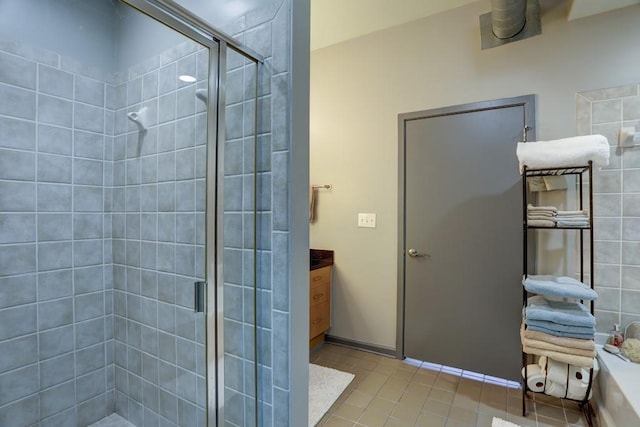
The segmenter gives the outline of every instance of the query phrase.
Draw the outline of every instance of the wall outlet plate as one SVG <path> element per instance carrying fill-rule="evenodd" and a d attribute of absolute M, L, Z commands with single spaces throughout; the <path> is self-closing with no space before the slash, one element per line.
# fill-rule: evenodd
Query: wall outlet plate
<path fill-rule="evenodd" d="M 359 213 L 358 216 L 358 227 L 369 228 L 376 228 L 376 214 L 374 213 Z"/>

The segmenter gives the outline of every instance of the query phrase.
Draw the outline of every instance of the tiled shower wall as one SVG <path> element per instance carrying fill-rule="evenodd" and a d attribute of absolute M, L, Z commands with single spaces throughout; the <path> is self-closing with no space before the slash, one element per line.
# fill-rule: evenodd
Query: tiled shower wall
<path fill-rule="evenodd" d="M 152 57 L 122 73 L 108 107 L 114 110 L 113 179 L 113 257 L 115 366 L 115 411 L 138 426 L 155 425 L 204 426 L 206 401 L 204 314 L 193 312 L 193 282 L 204 279 L 205 259 L 205 231 L 207 114 L 205 103 L 196 97 L 196 86 L 207 87 L 209 53 L 191 41 L 186 41 L 169 50 Z M 133 122 L 127 119 L 127 113 L 137 111 L 147 107 L 148 130 L 141 133 Z M 196 76 L 198 83 L 186 83 L 179 80 L 178 75 Z"/>
<path fill-rule="evenodd" d="M 640 321 L 640 147 L 617 148 L 620 127 L 635 127 L 636 132 L 640 132 L 640 84 L 577 93 L 577 134 L 582 135 L 595 133 L 606 136 L 611 147 L 610 165 L 594 172 L 594 222 L 595 272 L 594 281 L 599 297 L 596 304 L 597 331 L 603 333 L 609 332 L 614 324 L 620 324 L 623 329 L 630 321 Z"/>
<path fill-rule="evenodd" d="M 113 407 L 112 314 L 110 201 L 105 188 L 110 182 L 109 154 L 112 141 L 107 123 L 111 120 L 104 107 L 109 79 L 102 73 L 57 54 L 3 39 L 0 46 L 0 192 L 0 426 L 23 426 L 38 423 L 42 426 L 86 425 L 106 415 Z"/>
<path fill-rule="evenodd" d="M 290 326 L 289 231 L 289 195 L 288 191 L 290 178 L 290 116 L 289 105 L 291 2 L 277 0 L 261 9 L 248 14 L 221 29 L 265 57 L 265 62 L 259 67 L 258 86 L 258 138 L 256 155 L 257 171 L 257 262 L 258 298 L 257 302 L 258 348 L 258 421 L 262 426 L 284 426 L 289 424 L 291 378 L 290 373 Z M 240 74 L 233 71 L 237 66 L 230 65 L 228 86 L 240 81 Z M 254 88 L 246 80 L 252 78 L 252 67 L 244 67 L 244 88 Z M 250 366 L 252 361 L 247 358 L 244 366 Z M 232 97 L 228 103 L 231 109 L 234 105 Z M 228 144 L 234 144 L 233 138 L 228 138 Z M 245 266 L 245 277 L 251 267 Z M 235 120 L 228 116 L 228 125 Z M 236 97 L 236 104 L 242 98 Z M 242 405 L 236 404 L 237 411 Z M 244 419 L 245 424 L 252 419 Z M 241 422 L 240 417 L 233 421 Z M 246 125 L 252 125 L 245 120 Z"/>
<path fill-rule="evenodd" d="M 258 85 L 258 138 L 255 156 L 257 171 L 257 258 L 256 262 L 257 284 L 258 401 L 257 413 L 259 426 L 289 426 L 290 394 L 291 378 L 289 374 L 291 352 L 289 318 L 290 314 L 289 271 L 289 151 L 291 143 L 289 129 L 289 75 L 291 2 L 278 0 L 235 21 L 221 29 L 264 57 L 265 61 L 259 66 Z M 252 142 L 252 102 L 247 103 L 252 94 L 245 92 L 254 89 L 253 66 L 240 66 L 238 55 L 230 53 L 228 57 L 227 130 L 226 156 L 239 149 L 244 138 L 244 150 L 250 149 Z M 225 346 L 230 344 L 234 351 L 225 354 L 226 362 L 231 361 L 226 375 L 241 375 L 244 366 L 244 384 L 225 382 L 226 395 L 225 418 L 232 425 L 248 425 L 254 420 L 245 414 L 252 414 L 254 402 L 252 394 L 253 344 L 243 339 L 250 337 L 246 332 L 225 335 Z M 248 293 L 251 282 L 246 279 L 254 266 L 245 264 L 242 291 L 238 284 L 241 278 L 225 281 L 225 289 L 237 294 L 235 310 L 250 311 L 251 297 L 246 297 L 240 302 L 240 292 Z M 248 180 L 253 166 L 236 164 L 225 170 L 225 174 L 232 179 L 243 173 Z M 236 319 L 230 319 L 224 324 L 238 330 L 240 316 L 236 314 Z M 244 118 L 244 130 L 237 128 L 241 114 Z M 244 94 L 237 91 L 243 81 Z M 245 151 L 245 158 L 252 159 L 251 155 Z M 244 261 L 253 261 L 245 255 Z M 235 230 L 243 229 L 238 225 Z"/>

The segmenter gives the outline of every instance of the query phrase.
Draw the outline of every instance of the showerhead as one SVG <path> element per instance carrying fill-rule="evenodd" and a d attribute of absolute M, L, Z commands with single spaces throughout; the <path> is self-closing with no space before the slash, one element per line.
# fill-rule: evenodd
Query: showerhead
<path fill-rule="evenodd" d="M 147 114 L 148 108 L 144 107 L 137 112 L 129 112 L 127 115 L 128 119 L 134 122 L 138 127 L 141 132 L 146 132 L 147 128 Z"/>
<path fill-rule="evenodd" d="M 196 97 L 202 101 L 203 101 L 206 106 L 208 103 L 208 90 L 206 89 L 197 89 L 196 92 Z"/>

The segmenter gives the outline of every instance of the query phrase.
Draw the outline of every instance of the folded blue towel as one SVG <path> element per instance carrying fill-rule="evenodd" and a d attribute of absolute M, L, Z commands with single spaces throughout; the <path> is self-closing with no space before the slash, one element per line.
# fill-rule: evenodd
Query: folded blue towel
<path fill-rule="evenodd" d="M 534 331 L 542 332 L 552 336 L 561 337 L 581 339 L 593 340 L 595 336 L 595 333 L 585 333 L 569 332 L 565 332 L 548 329 L 544 327 L 535 324 L 531 325 L 527 324 L 527 329 Z"/>
<path fill-rule="evenodd" d="M 585 284 L 575 279 L 569 277 L 561 276 L 529 275 L 523 282 L 524 287 L 528 292 L 550 296 L 572 298 L 587 300 L 597 300 L 597 293 Z"/>
<path fill-rule="evenodd" d="M 533 320 L 541 320 L 563 325 L 589 327 L 593 328 L 595 325 L 595 318 L 584 305 L 577 302 L 568 302 L 550 301 L 539 295 L 529 298 L 525 313 L 526 319 Z"/>
<path fill-rule="evenodd" d="M 557 323 L 541 320 L 525 319 L 525 324 L 531 329 L 547 333 L 551 335 L 563 337 L 570 337 L 588 339 L 593 339 L 595 336 L 595 327 L 587 327 L 556 324 Z"/>
<path fill-rule="evenodd" d="M 587 227 L 589 226 L 589 222 L 588 220 L 584 221 L 572 221 L 562 220 L 558 218 L 556 223 L 557 227 Z"/>

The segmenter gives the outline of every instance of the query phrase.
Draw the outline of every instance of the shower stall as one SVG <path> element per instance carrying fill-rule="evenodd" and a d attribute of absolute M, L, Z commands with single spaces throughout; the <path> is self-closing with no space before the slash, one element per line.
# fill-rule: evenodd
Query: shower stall
<path fill-rule="evenodd" d="M 174 2 L 143 0 L 1 0 L 0 5 L 0 426 L 88 426 L 115 412 L 136 426 L 247 426 L 272 424 L 271 298 L 270 279 L 271 147 L 259 103 L 269 89 L 261 86 L 262 57 L 214 28 Z"/>

